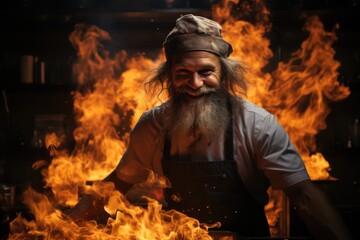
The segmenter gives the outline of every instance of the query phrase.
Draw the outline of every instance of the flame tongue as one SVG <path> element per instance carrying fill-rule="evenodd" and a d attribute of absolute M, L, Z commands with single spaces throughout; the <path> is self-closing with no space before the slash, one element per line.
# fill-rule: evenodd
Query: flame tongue
<path fill-rule="evenodd" d="M 321 22 L 316 16 L 308 19 L 305 28 L 309 33 L 308 37 L 302 44 L 300 49 L 294 53 L 288 62 L 280 62 L 276 70 L 271 73 L 262 72 L 273 54 L 269 47 L 270 43 L 264 36 L 271 29 L 268 20 L 268 12 L 261 1 L 254 1 L 251 6 L 246 3 L 241 4 L 235 0 L 224 0 L 221 5 L 215 8 L 215 19 L 223 22 L 224 38 L 234 46 L 234 56 L 242 61 L 248 68 L 250 72 L 248 97 L 251 101 L 263 107 L 275 115 L 278 120 L 289 134 L 292 141 L 303 158 L 311 179 L 316 180 L 330 179 L 330 166 L 321 153 L 311 154 L 316 151 L 315 137 L 318 132 L 326 128 L 325 120 L 330 112 L 328 103 L 332 101 L 338 101 L 348 97 L 350 93 L 348 88 L 341 86 L 337 80 L 340 63 L 334 59 L 335 50 L 331 47 L 336 39 L 335 33 L 325 31 Z M 282 236 L 277 227 L 278 219 L 284 205 L 282 195 L 274 192 L 270 189 L 269 194 L 271 198 L 269 203 L 266 207 L 267 218 L 270 226 L 271 236 Z M 231 15 L 234 6 L 251 10 L 257 9 L 257 13 L 253 14 L 256 20 L 254 25 L 245 21 L 237 20 Z"/>
<path fill-rule="evenodd" d="M 55 209 L 53 205 L 46 196 L 29 189 L 25 192 L 26 203 L 30 208 L 31 212 L 35 213 L 35 217 L 36 221 L 30 221 L 19 215 L 11 224 L 12 233 L 8 239 L 23 239 L 25 235 L 28 238 L 67 239 L 135 239 L 143 240 L 152 239 L 164 240 L 162 239 L 182 239 L 186 240 L 199 239 L 212 239 L 206 230 L 210 227 L 215 227 L 220 225 L 208 226 L 179 212 L 173 210 L 167 211 L 162 211 L 162 205 L 157 201 L 153 199 L 147 198 L 148 204 L 146 208 L 141 207 L 130 204 L 124 196 L 117 191 L 113 191 L 114 185 L 101 183 L 95 184 L 92 190 L 94 194 L 105 196 L 109 195 L 109 200 L 105 209 L 115 217 L 109 218 L 105 226 L 99 225 L 94 221 L 85 222 L 78 225 L 69 220 L 60 210 Z"/>
<path fill-rule="evenodd" d="M 292 58 L 287 62 L 280 62 L 276 70 L 271 73 L 267 73 L 262 70 L 273 56 L 269 40 L 265 38 L 266 33 L 271 30 L 271 25 L 268 21 L 269 12 L 261 1 L 256 1 L 251 5 L 233 0 L 225 0 L 214 9 L 214 18 L 220 21 L 227 21 L 222 24 L 225 39 L 233 45 L 234 51 L 233 56 L 241 60 L 248 68 L 250 74 L 248 78 L 249 84 L 248 99 L 273 113 L 281 124 L 289 134 L 292 141 L 300 153 L 305 162 L 307 168 L 312 179 L 327 179 L 329 175 L 329 165 L 320 153 L 310 155 L 316 151 L 315 135 L 320 131 L 326 128 L 325 120 L 330 112 L 328 102 L 341 100 L 349 96 L 350 92 L 348 88 L 340 85 L 337 80 L 340 63 L 334 59 L 335 52 L 332 45 L 336 39 L 335 32 L 325 32 L 323 25 L 318 17 L 310 17 L 305 24 L 305 28 L 309 33 L 308 38 L 302 43 L 301 48 L 292 54 Z M 231 15 L 234 5 L 247 13 L 254 12 L 255 24 L 241 20 L 237 20 Z M 246 18 L 248 14 L 243 14 Z"/>
<path fill-rule="evenodd" d="M 280 62 L 277 70 L 272 75 L 274 79 L 268 94 L 269 98 L 262 101 L 265 108 L 274 113 L 277 118 L 288 132 L 291 138 L 304 160 L 310 175 L 312 179 L 327 179 L 329 175 L 328 171 L 329 165 L 319 152 L 311 156 L 309 155 L 316 151 L 315 137 L 318 132 L 326 128 L 325 120 L 330 112 L 327 103 L 333 101 L 339 101 L 349 96 L 350 92 L 348 88 L 341 86 L 337 80 L 338 74 L 337 70 L 341 64 L 338 61 L 334 60 L 335 50 L 331 47 L 336 39 L 335 32 L 325 32 L 323 26 L 318 17 L 310 17 L 306 24 L 306 29 L 309 33 L 309 37 L 302 44 L 301 48 L 293 54 L 293 58 L 287 63 Z"/>

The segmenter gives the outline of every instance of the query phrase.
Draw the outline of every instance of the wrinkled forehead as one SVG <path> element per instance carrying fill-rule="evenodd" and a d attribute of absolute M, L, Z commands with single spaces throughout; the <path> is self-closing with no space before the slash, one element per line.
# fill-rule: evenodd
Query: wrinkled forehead
<path fill-rule="evenodd" d="M 205 51 L 187 51 L 189 52 L 185 52 L 174 55 L 171 59 L 171 64 L 174 68 L 176 66 L 191 67 L 211 67 L 215 68 L 220 66 L 220 57 L 215 54 Z"/>

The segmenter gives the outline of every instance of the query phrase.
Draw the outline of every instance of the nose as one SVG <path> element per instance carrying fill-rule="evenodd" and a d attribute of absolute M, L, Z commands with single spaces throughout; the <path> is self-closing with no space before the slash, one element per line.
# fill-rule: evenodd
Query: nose
<path fill-rule="evenodd" d="M 201 88 L 204 84 L 202 77 L 198 74 L 200 73 L 194 72 L 189 80 L 188 85 L 190 88 L 195 89 Z"/>

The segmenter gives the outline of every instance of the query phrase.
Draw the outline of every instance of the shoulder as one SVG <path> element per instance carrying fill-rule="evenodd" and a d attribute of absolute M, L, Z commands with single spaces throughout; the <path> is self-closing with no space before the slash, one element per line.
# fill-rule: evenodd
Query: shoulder
<path fill-rule="evenodd" d="M 240 125 L 243 130 L 251 128 L 251 129 L 258 128 L 256 129 L 267 127 L 274 126 L 278 127 L 278 124 L 273 114 L 272 114 L 263 108 L 253 103 L 246 100 L 240 99 L 236 99 L 233 104 L 233 116 L 236 123 Z"/>
<path fill-rule="evenodd" d="M 163 121 L 164 112 L 167 105 L 168 104 L 164 103 L 160 105 L 146 111 L 141 115 L 138 121 L 134 127 L 133 131 L 135 131 L 139 129 L 144 130 L 152 130 L 156 132 L 162 131 Z"/>
<path fill-rule="evenodd" d="M 274 115 L 269 112 L 263 108 L 255 104 L 243 99 L 242 108 L 235 108 L 235 111 L 233 115 L 235 126 L 235 130 L 238 134 L 243 135 L 250 141 L 251 141 L 254 148 L 262 148 L 270 146 L 274 147 L 274 145 L 279 146 L 285 144 L 286 146 L 289 141 L 288 135 L 282 126 L 277 120 Z"/>
<path fill-rule="evenodd" d="M 254 117 L 260 119 L 268 117 L 271 115 L 268 111 L 261 107 L 253 103 L 246 100 L 242 100 L 243 106 L 242 113 L 243 111 L 244 116 Z"/>

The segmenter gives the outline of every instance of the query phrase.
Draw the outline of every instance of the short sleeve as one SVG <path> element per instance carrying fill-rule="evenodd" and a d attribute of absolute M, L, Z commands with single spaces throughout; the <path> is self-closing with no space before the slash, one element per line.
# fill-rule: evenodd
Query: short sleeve
<path fill-rule="evenodd" d="M 156 148 L 162 143 L 159 143 L 160 135 L 159 137 L 160 128 L 155 120 L 151 111 L 148 111 L 143 114 L 133 129 L 130 135 L 130 139 L 128 147 L 120 161 L 116 169 L 117 176 L 122 180 L 134 184 L 139 183 L 145 181 L 150 171 L 153 171 L 153 167 L 154 155 L 157 149 Z"/>
<path fill-rule="evenodd" d="M 259 168 L 269 180 L 274 189 L 282 189 L 304 180 L 309 179 L 303 160 L 292 143 L 288 135 L 272 114 L 268 114 L 259 121 L 256 127 L 254 136 L 255 138 L 254 146 L 256 146 L 257 152 L 256 150 L 257 163 Z"/>

